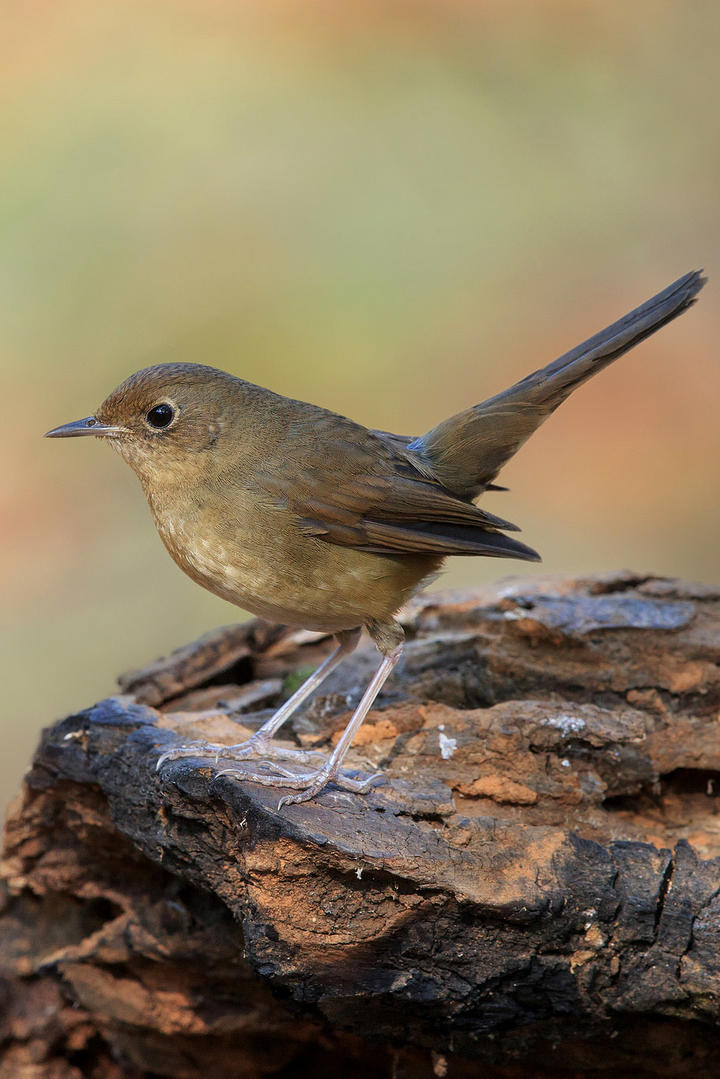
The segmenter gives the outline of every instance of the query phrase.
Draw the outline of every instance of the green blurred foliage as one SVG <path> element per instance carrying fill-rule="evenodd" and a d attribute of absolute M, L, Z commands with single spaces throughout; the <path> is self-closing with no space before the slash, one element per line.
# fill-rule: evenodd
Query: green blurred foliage
<path fill-rule="evenodd" d="M 718 246 L 720 158 L 716 76 L 720 8 L 712 3 L 526 2 L 285 3 L 176 1 L 160 4 L 29 1 L 2 5 L 0 131 L 0 382 L 3 438 L 2 557 L 3 762 L 0 766 L 0 800 L 14 792 L 41 725 L 112 690 L 116 672 L 166 652 L 207 628 L 243 616 L 181 576 L 160 546 L 131 471 L 98 444 L 42 442 L 44 429 L 91 412 L 117 382 L 142 365 L 173 360 L 209 362 L 293 396 L 316 401 L 376 427 L 416 433 L 538 367 L 699 263 L 713 271 Z M 493 496 L 490 508 L 520 522 L 550 571 L 600 571 L 623 566 L 719 581 L 718 434 L 717 287 L 713 279 L 699 306 L 573 398 L 504 472 L 511 494 Z M 441 584 L 469 584 L 535 568 L 486 560 L 454 560 Z"/>

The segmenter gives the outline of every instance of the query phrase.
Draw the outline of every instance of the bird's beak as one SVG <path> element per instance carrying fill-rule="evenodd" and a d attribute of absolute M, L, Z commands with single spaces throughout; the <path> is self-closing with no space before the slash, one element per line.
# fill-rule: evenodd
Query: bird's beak
<path fill-rule="evenodd" d="M 121 427 L 107 425 L 99 422 L 93 415 L 85 418 L 59 426 L 47 432 L 44 437 L 52 438 L 75 437 L 89 435 L 111 437 L 118 434 L 124 433 L 125 429 Z"/>

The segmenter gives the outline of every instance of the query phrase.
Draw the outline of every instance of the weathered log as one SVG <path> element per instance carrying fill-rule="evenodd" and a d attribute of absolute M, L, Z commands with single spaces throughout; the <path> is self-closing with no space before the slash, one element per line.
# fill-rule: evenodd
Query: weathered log
<path fill-rule="evenodd" d="M 509 581 L 483 593 L 425 596 L 407 613 L 407 656 L 358 736 L 348 764 L 361 770 L 383 768 L 387 779 L 364 797 L 331 787 L 313 801 L 277 810 L 278 792 L 216 774 L 211 758 L 176 761 L 154 772 L 160 752 L 191 737 L 228 743 L 242 739 L 289 690 L 289 679 L 327 654 L 331 641 L 254 622 L 214 633 L 120 682 L 123 693 L 46 729 L 5 831 L 4 902 L 1 922 L 3 1075 L 28 1077 L 196 1076 L 214 1067 L 220 1076 L 393 1076 L 717 1076 L 720 1049 L 720 589 L 628 573 L 603 579 Z M 376 658 L 370 648 L 349 659 L 287 735 L 301 745 L 324 748 L 338 736 Z"/>

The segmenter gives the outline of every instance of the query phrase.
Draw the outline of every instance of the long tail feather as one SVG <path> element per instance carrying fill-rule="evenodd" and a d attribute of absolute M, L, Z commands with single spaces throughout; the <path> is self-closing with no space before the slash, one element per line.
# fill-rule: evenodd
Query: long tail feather
<path fill-rule="evenodd" d="M 501 468 L 555 409 L 579 386 L 644 339 L 678 316 L 693 304 L 705 281 L 700 270 L 685 275 L 648 301 L 588 340 L 501 393 L 444 421 L 408 447 L 447 489 L 465 497 L 475 497 L 489 486 Z"/>

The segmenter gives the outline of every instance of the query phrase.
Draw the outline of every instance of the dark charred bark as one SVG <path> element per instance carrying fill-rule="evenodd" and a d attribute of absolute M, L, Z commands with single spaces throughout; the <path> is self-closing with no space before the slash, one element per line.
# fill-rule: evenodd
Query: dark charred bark
<path fill-rule="evenodd" d="M 1 921 L 3 1075 L 33 1077 L 198 1076 L 213 1068 L 221 1076 L 408 1077 L 633 1076 L 718 1076 L 720 1050 L 720 589 L 628 574 L 608 579 L 508 581 L 484 593 L 426 597 L 407 614 L 407 656 L 359 736 L 349 763 L 360 770 L 382 768 L 388 778 L 365 797 L 330 788 L 312 802 L 276 810 L 279 793 L 215 774 L 211 759 L 177 761 L 154 773 L 158 754 L 180 740 L 239 741 L 288 690 L 288 677 L 322 659 L 332 642 L 255 623 L 220 631 L 121 681 L 122 693 L 46 730 L 5 833 L 4 904 Z M 349 660 L 287 735 L 301 745 L 324 748 L 338 735 L 376 660 L 369 648 Z"/>

